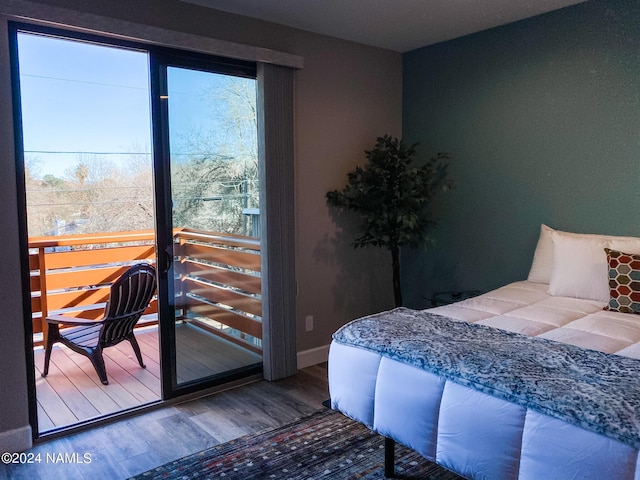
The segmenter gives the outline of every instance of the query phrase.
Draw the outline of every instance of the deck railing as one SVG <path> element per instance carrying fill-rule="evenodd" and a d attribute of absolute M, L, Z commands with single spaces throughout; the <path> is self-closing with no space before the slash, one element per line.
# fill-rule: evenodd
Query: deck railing
<path fill-rule="evenodd" d="M 174 269 L 176 274 L 175 293 L 177 316 L 182 319 L 248 348 L 260 354 L 262 350 L 262 320 L 260 240 L 252 237 L 199 232 L 183 229 L 174 234 Z"/>
<path fill-rule="evenodd" d="M 188 321 L 255 351 L 261 351 L 261 318 L 260 241 L 254 238 L 176 228 L 174 232 L 174 259 L 176 316 L 183 321 Z M 155 262 L 154 231 L 111 233 L 31 238 L 29 242 L 30 256 L 32 311 L 34 342 L 38 346 L 46 334 L 46 324 L 43 320 L 48 315 L 61 313 L 69 316 L 98 319 L 108 298 L 110 285 L 132 264 L 141 261 Z M 141 323 L 156 320 L 157 302 L 153 300 Z"/>

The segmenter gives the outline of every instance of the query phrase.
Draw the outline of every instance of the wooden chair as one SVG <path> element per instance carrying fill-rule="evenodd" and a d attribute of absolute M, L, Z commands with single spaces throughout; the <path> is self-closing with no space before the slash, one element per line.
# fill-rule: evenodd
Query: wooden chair
<path fill-rule="evenodd" d="M 150 302 L 156 289 L 156 272 L 153 266 L 146 263 L 139 263 L 130 268 L 110 287 L 110 295 L 104 311 L 103 319 L 98 321 L 79 318 L 72 318 L 61 315 L 53 315 L 46 318 L 48 329 L 46 344 L 43 377 L 47 376 L 53 344 L 60 342 L 76 352 L 86 356 L 90 359 L 102 383 L 107 386 L 108 381 L 102 352 L 104 348 L 113 346 L 125 340 L 130 342 L 141 367 L 145 368 L 139 346 L 133 332 L 133 328 Z M 67 325 L 75 328 L 60 329 L 61 325 Z"/>

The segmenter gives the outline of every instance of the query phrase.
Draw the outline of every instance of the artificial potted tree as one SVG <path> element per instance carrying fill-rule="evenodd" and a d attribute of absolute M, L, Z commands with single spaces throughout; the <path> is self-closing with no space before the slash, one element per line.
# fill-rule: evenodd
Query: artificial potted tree
<path fill-rule="evenodd" d="M 358 167 L 348 174 L 348 183 L 341 191 L 333 190 L 326 194 L 328 204 L 338 208 L 351 210 L 362 219 L 362 235 L 353 241 L 353 247 L 376 246 L 389 250 L 392 260 L 394 298 L 396 306 L 402 306 L 402 294 L 400 276 L 400 249 L 404 246 L 412 246 L 427 245 L 433 241 L 428 232 L 436 223 L 435 219 L 430 215 L 429 206 L 433 197 L 440 192 L 447 191 L 454 185 L 448 177 L 448 168 L 449 154 L 439 153 L 419 166 L 413 164 L 417 144 L 407 145 L 397 138 L 386 135 L 378 138 L 373 149 L 365 152 L 368 162 L 362 167 Z"/>

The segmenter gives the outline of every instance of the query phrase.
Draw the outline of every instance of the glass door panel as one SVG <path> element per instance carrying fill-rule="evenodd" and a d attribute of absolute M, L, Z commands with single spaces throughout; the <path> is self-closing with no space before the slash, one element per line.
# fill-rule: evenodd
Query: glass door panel
<path fill-rule="evenodd" d="M 19 78 L 14 87 L 20 106 L 15 125 L 22 146 L 18 169 L 25 171 L 18 188 L 24 195 L 24 210 L 20 209 L 27 227 L 23 247 L 29 266 L 26 296 L 31 306 L 27 330 L 34 333 L 28 347 L 32 356 L 35 398 L 32 404 L 32 427 L 41 435 L 161 400 L 161 384 L 156 321 L 157 303 L 153 300 L 134 330 L 146 368 L 137 363 L 129 341 L 105 349 L 102 355 L 109 384 L 106 388 L 89 360 L 56 341 L 50 351 L 50 368 L 45 376 L 45 351 L 50 323 L 45 320 L 53 315 L 68 319 L 58 327 L 63 333 L 71 331 L 76 320 L 90 321 L 102 318 L 112 283 L 132 264 L 155 261 L 149 94 L 149 65 L 147 52 L 131 46 L 107 44 L 98 39 L 45 28 L 13 24 L 11 28 L 12 41 L 17 55 L 12 66 Z M 121 392 L 116 398 L 108 397 L 111 391 Z"/>
<path fill-rule="evenodd" d="M 166 103 L 170 182 L 172 260 L 167 277 L 173 283 L 173 331 L 175 362 L 173 388 L 226 378 L 261 369 L 262 307 L 261 301 L 258 174 L 256 111 L 256 79 L 173 66 L 166 66 Z"/>

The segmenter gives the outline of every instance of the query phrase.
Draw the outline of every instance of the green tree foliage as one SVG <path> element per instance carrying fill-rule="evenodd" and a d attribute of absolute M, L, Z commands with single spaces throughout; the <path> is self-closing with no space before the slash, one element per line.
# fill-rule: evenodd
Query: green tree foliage
<path fill-rule="evenodd" d="M 430 230 L 436 223 L 430 212 L 429 206 L 434 196 L 441 192 L 449 190 L 453 185 L 453 181 L 447 177 L 449 154 L 439 153 L 419 166 L 413 165 L 417 144 L 407 145 L 401 140 L 386 135 L 378 137 L 374 149 L 365 152 L 368 162 L 362 167 L 358 167 L 348 174 L 348 184 L 340 191 L 336 190 L 328 192 L 326 196 L 329 205 L 355 212 L 362 220 L 361 229 L 363 234 L 352 242 L 354 247 L 375 246 L 384 248 L 390 251 L 392 258 L 394 296 L 397 307 L 402 305 L 402 295 L 400 282 L 400 246 L 427 246 L 431 241 Z"/>
<path fill-rule="evenodd" d="M 42 181 L 42 185 L 43 187 L 54 188 L 60 189 L 64 187 L 64 180 L 51 174 L 47 174 L 43 176 Z"/>

